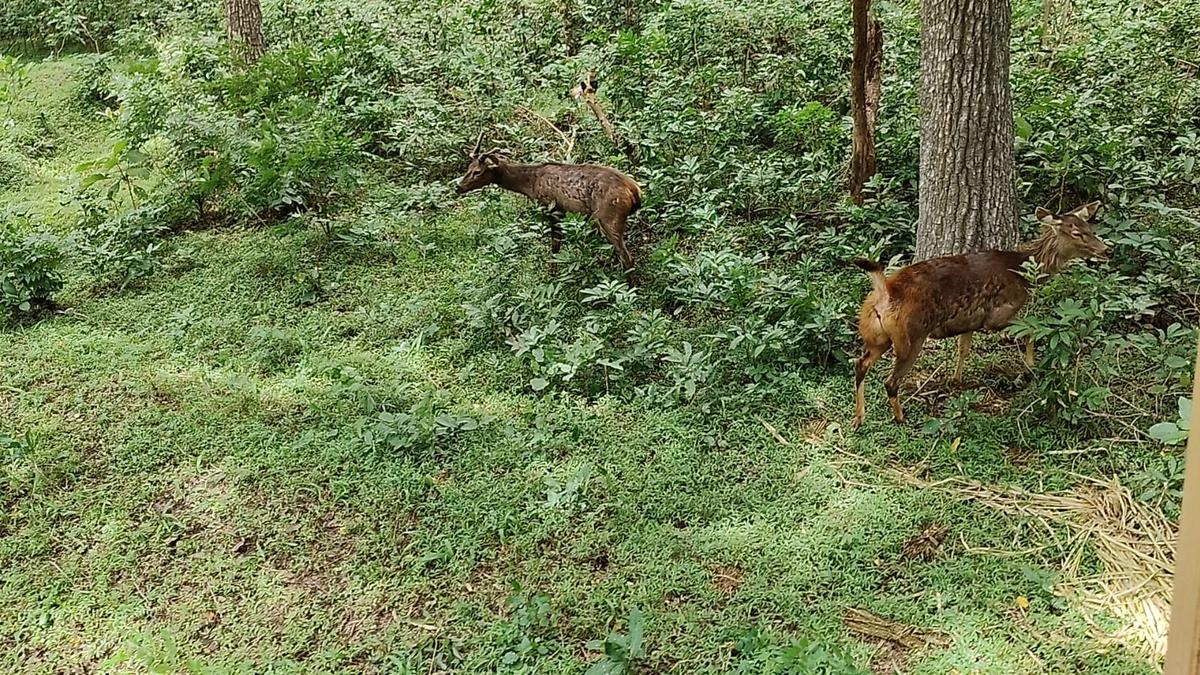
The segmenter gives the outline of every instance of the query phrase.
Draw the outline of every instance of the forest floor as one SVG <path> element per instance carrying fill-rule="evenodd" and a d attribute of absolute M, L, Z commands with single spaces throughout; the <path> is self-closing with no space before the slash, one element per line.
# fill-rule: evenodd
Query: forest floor
<path fill-rule="evenodd" d="M 1021 367 L 1017 350 L 1002 340 L 982 341 L 965 383 L 996 410 L 992 425 L 922 434 L 922 416 L 903 429 L 888 424 L 879 374 L 871 382 L 871 420 L 862 434 L 851 433 L 852 381 L 842 372 L 798 378 L 760 410 L 664 409 L 625 400 L 532 393 L 456 326 L 464 289 L 479 276 L 475 239 L 484 221 L 507 213 L 461 207 L 434 219 L 411 216 L 392 202 L 385 177 L 375 175 L 358 210 L 382 221 L 391 240 L 424 244 L 393 257 L 334 247 L 303 218 L 179 233 L 162 274 L 117 294 L 69 284 L 57 315 L 0 333 L 0 456 L 8 495 L 0 523 L 0 667 L 7 672 L 176 671 L 331 672 L 578 672 L 607 658 L 618 673 L 628 653 L 640 672 L 843 672 L 841 658 L 878 672 L 951 673 L 1079 672 L 1125 674 L 1157 671 L 1143 644 L 1119 633 L 1138 626 L 1120 607 L 1089 604 L 1087 581 L 1115 570 L 1071 518 L 1101 517 L 1067 508 L 1059 520 L 986 495 L 987 486 L 1019 485 L 1033 493 L 1082 497 L 1121 460 L 1122 444 L 1079 446 L 1068 434 L 1022 429 L 1005 405 Z M 56 142 L 35 164 L 35 180 L 2 193 L 0 203 L 55 210 L 74 166 L 105 148 L 106 122 L 71 98 L 86 57 L 66 56 L 38 63 L 22 107 L 44 113 Z M 484 425 L 420 457 L 365 447 L 344 403 L 381 385 L 433 384 Z M 913 401 L 936 409 L 950 389 L 948 346 L 923 355 Z M 858 611 L 918 629 L 892 640 L 872 635 Z M 528 256 L 530 278 L 546 274 L 541 252 Z M 924 484 L 958 475 L 979 483 Z"/>

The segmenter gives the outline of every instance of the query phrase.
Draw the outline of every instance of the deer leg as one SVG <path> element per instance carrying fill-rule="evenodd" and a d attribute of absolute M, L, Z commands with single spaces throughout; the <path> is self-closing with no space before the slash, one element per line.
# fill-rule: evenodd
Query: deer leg
<path fill-rule="evenodd" d="M 624 242 L 625 221 L 624 217 L 607 220 L 599 220 L 600 229 L 614 249 L 624 271 L 628 285 L 632 287 L 635 283 L 633 272 L 634 267 L 633 260 Z"/>
<path fill-rule="evenodd" d="M 961 383 L 966 361 L 970 351 L 972 341 L 973 333 L 969 332 L 958 335 L 958 353 L 956 365 L 953 377 L 955 383 Z"/>
<path fill-rule="evenodd" d="M 856 364 L 855 369 L 855 415 L 852 428 L 857 429 L 862 425 L 865 418 L 865 379 L 869 371 L 877 360 L 890 346 L 890 341 L 882 344 L 867 345 L 863 354 Z"/>
<path fill-rule="evenodd" d="M 894 421 L 898 424 L 904 424 L 905 416 L 898 397 L 901 383 L 910 371 L 916 360 L 924 343 L 924 338 L 917 341 L 894 341 L 895 364 L 891 374 L 884 384 L 893 411 Z"/>
<path fill-rule="evenodd" d="M 550 270 L 552 275 L 557 276 L 558 272 L 558 262 L 553 258 L 560 252 L 563 239 L 563 231 L 561 223 L 561 216 L 551 212 L 548 216 L 548 221 L 550 241 L 550 248 L 552 256 L 550 263 Z"/>

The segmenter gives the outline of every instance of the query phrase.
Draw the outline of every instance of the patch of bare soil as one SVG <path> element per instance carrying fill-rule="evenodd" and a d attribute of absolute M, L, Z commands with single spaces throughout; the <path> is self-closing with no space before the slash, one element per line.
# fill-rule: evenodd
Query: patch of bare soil
<path fill-rule="evenodd" d="M 716 587 L 722 596 L 730 596 L 736 593 L 744 583 L 745 579 L 745 572 L 740 567 L 729 565 L 719 566 L 713 570 L 713 582 Z"/>

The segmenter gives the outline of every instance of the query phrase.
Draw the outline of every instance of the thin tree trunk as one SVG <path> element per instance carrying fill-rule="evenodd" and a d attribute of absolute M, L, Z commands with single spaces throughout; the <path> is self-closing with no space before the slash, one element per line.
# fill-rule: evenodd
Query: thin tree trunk
<path fill-rule="evenodd" d="M 261 9 L 259 0 L 225 0 L 228 39 L 236 55 L 246 64 L 256 63 L 265 54 L 265 40 L 263 34 Z"/>
<path fill-rule="evenodd" d="M 1009 79 L 1011 0 L 924 0 L 922 4 L 920 106 L 921 110 L 919 210 L 916 253 L 917 260 L 975 250 L 1013 247 L 1017 242 L 1013 147 L 1013 112 Z"/>
<path fill-rule="evenodd" d="M 875 127 L 881 97 L 882 31 L 879 21 L 870 15 L 870 0 L 853 0 L 852 9 L 853 37 L 853 54 L 851 70 L 851 104 L 854 124 L 853 129 L 850 168 L 850 193 L 856 204 L 863 204 L 863 190 L 866 183 L 876 172 Z"/>

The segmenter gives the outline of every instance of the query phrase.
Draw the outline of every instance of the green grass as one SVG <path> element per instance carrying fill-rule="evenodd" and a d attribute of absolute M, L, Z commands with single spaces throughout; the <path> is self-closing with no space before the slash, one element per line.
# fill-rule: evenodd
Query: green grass
<path fill-rule="evenodd" d="M 121 294 L 100 294 L 73 277 L 59 316 L 0 332 L 0 431 L 6 435 L 0 504 L 0 666 L 8 672 L 210 667 L 257 672 L 581 672 L 600 655 L 588 643 L 625 630 L 634 607 L 647 617 L 643 672 L 727 672 L 795 639 L 809 640 L 868 665 L 877 648 L 847 632 L 841 616 L 849 606 L 950 634 L 951 646 L 907 654 L 904 668 L 915 673 L 1155 672 L 1152 662 L 1095 639 L 1075 606 L 1057 607 L 1042 583 L 1060 564 L 1046 534 L 984 507 L 894 483 L 882 468 L 895 465 L 1048 491 L 1071 489 L 1080 473 L 1103 476 L 1126 459 L 1120 446 L 1079 454 L 1046 454 L 1078 444 L 1063 430 L 1032 430 L 979 406 L 962 421 L 962 444 L 918 431 L 930 407 L 910 400 L 913 427 L 887 425 L 879 376 L 871 382 L 871 422 L 861 435 L 848 434 L 852 384 L 844 370 L 802 371 L 749 410 L 658 405 L 649 401 L 530 392 L 525 377 L 463 325 L 462 291 L 486 275 L 473 243 L 481 227 L 512 212 L 460 209 L 428 221 L 388 207 L 396 197 L 378 180 L 368 195 L 396 246 L 353 251 L 331 245 L 302 217 L 271 227 L 188 232 L 176 238 L 164 272 Z M 0 196 L 0 202 L 51 209 L 69 167 L 104 147 L 104 126 L 66 95 L 81 64 L 75 57 L 39 64 L 22 107 L 50 109 L 63 140 L 35 163 L 34 181 Z M 368 394 L 405 410 L 431 390 L 445 390 L 440 410 L 485 421 L 480 427 L 410 451 L 365 444 L 359 426 Z M 967 380 L 1002 409 L 1017 350 L 982 340 Z M 902 545 L 932 522 L 950 529 L 943 550 L 929 561 L 903 559 Z M 945 364 L 928 388 L 947 392 L 948 345 L 922 357 L 923 373 Z M 530 280 L 545 274 L 539 242 L 527 257 Z M 314 269 L 328 287 L 311 299 L 304 275 Z M 424 254 L 407 244 L 413 234 L 437 246 Z M 776 427 L 789 444 L 776 441 L 761 421 Z M 1032 599 L 1027 613 L 1016 608 L 1018 595 Z M 1012 549 L 1011 557 L 970 551 Z"/>
<path fill-rule="evenodd" d="M 0 143 L 10 147 L 0 147 L 0 162 L 10 156 L 15 166 L 8 177 L 0 174 L 0 213 L 7 211 L 27 215 L 62 232 L 74 208 L 65 194 L 77 181 L 75 167 L 104 153 L 110 145 L 101 111 L 83 102 L 80 95 L 89 65 L 96 59 L 92 54 L 37 61 L 9 107 L 0 101 L 0 112 L 13 123 L 16 132 L 7 137 L 0 135 Z"/>

